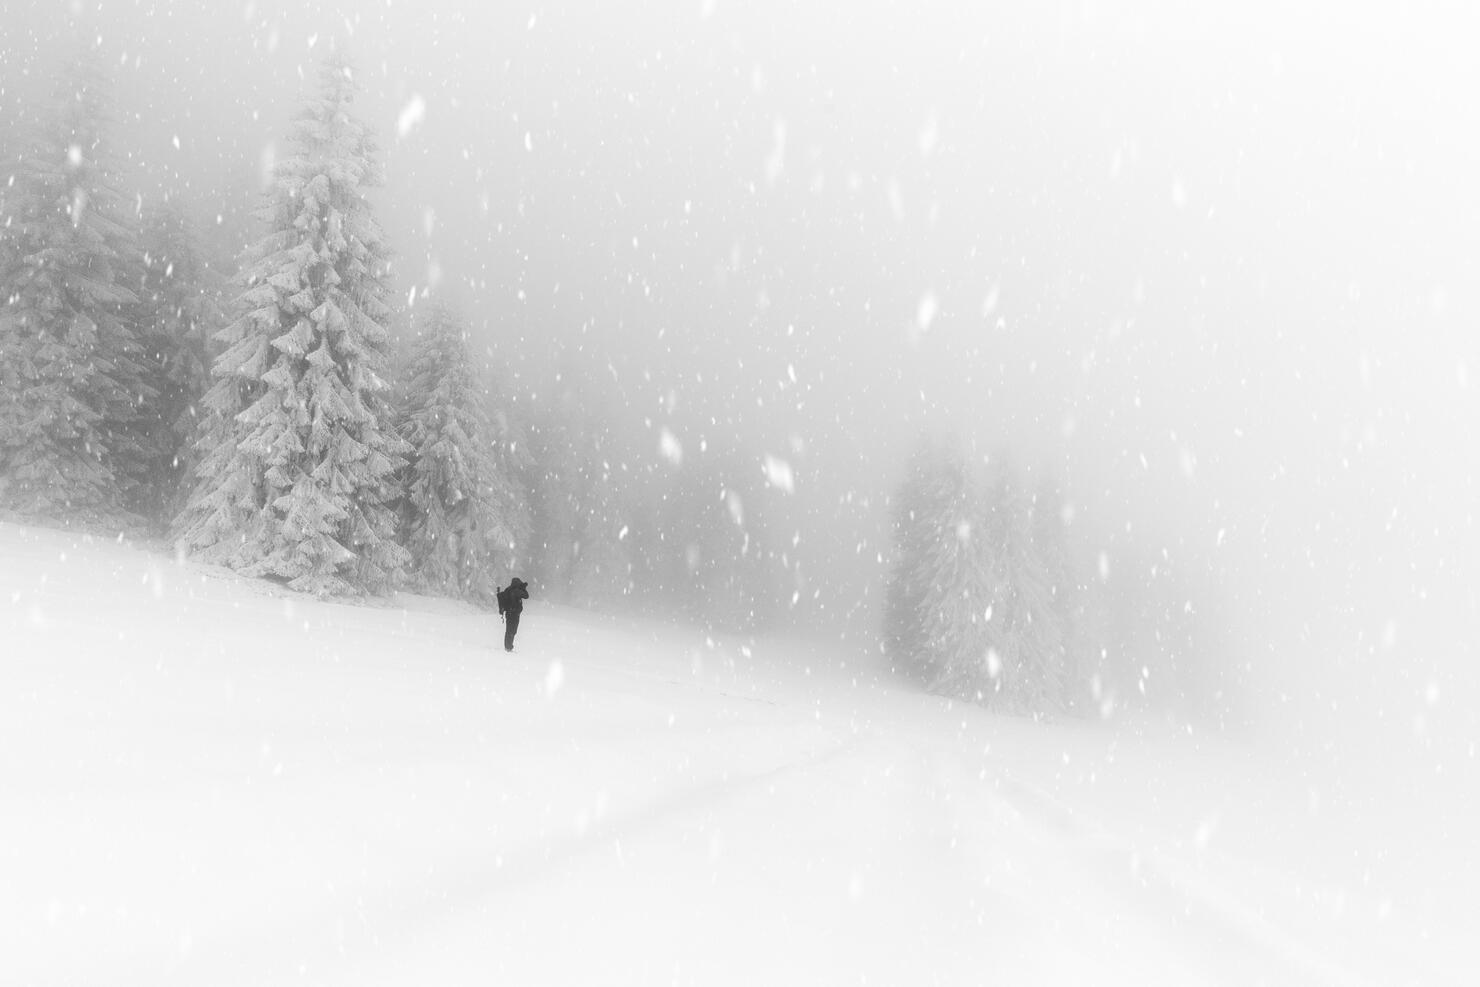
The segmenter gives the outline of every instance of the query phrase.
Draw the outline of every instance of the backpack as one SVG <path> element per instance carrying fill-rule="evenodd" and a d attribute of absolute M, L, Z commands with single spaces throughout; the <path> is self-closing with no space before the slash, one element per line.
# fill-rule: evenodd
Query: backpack
<path fill-rule="evenodd" d="M 502 617 L 507 607 L 507 589 L 499 589 L 496 595 L 499 613 Z"/>

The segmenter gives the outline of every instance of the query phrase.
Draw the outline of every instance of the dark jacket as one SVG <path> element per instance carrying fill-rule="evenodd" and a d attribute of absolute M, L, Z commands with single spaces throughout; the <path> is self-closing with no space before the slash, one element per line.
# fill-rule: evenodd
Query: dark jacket
<path fill-rule="evenodd" d="M 517 613 L 522 613 L 522 601 L 529 598 L 527 583 L 515 576 L 507 588 L 500 590 L 497 594 L 500 615 L 508 612 Z"/>

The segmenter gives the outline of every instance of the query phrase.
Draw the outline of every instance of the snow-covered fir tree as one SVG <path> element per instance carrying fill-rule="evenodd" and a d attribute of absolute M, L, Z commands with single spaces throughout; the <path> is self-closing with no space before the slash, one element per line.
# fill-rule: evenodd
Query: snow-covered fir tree
<path fill-rule="evenodd" d="M 916 577 L 922 580 L 918 602 L 924 662 L 929 671 L 928 681 L 935 691 L 981 701 L 1001 687 L 1002 660 L 993 640 L 993 619 L 1001 626 L 1002 587 L 990 559 L 993 530 L 981 510 L 981 498 L 966 463 L 952 459 L 936 472 L 931 499 L 934 510 L 925 520 L 932 536 L 924 540 Z"/>
<path fill-rule="evenodd" d="M 407 446 L 395 434 L 386 395 L 387 248 L 366 194 L 383 181 L 371 131 L 352 113 L 356 88 L 348 63 L 333 55 L 320 68 L 317 89 L 295 119 L 286 156 L 277 164 L 263 214 L 268 228 L 241 275 L 234 320 L 216 338 L 226 346 L 212 368 L 214 383 L 205 400 L 209 422 L 197 486 L 178 526 L 186 549 L 251 575 L 284 579 L 293 588 L 321 595 L 389 589 L 409 556 L 395 540 L 393 479 Z"/>
<path fill-rule="evenodd" d="M 1053 474 L 1046 469 L 1041 472 L 1030 507 L 1031 536 L 1034 553 L 1042 567 L 1042 576 L 1049 599 L 1046 607 L 1053 626 L 1044 632 L 1050 636 L 1049 642 L 1060 654 L 1064 705 L 1073 707 L 1082 699 L 1075 632 L 1083 606 L 1082 593 L 1074 579 L 1067 534 L 1072 513 L 1067 507 L 1060 487 Z"/>
<path fill-rule="evenodd" d="M 931 442 L 916 452 L 895 504 L 895 558 L 886 592 L 885 645 L 895 668 L 920 678 L 936 691 L 1019 712 L 1049 712 L 1063 706 L 1066 626 L 1055 592 L 1056 573 L 1033 536 L 1029 511 L 1010 469 L 1000 462 L 977 472 L 955 453 Z"/>
<path fill-rule="evenodd" d="M 131 318 L 142 264 L 131 205 L 122 191 L 107 140 L 109 82 L 95 61 L 88 56 L 70 65 L 60 78 L 56 103 L 41 115 L 30 147 L 7 177 L 0 206 L 0 455 L 0 508 L 27 516 L 116 524 L 133 520 L 127 506 L 148 471 L 137 428 L 137 409 L 151 397 L 138 359 L 140 350 Z"/>
<path fill-rule="evenodd" d="M 1055 603 L 1052 575 L 1032 535 L 1030 508 L 1010 467 L 998 460 L 983 485 L 986 538 L 982 548 L 984 555 L 979 562 L 991 582 L 994 619 L 987 622 L 988 644 L 999 664 L 992 678 L 992 703 L 1018 712 L 1053 712 L 1063 707 L 1065 630 Z"/>
<path fill-rule="evenodd" d="M 208 263 L 196 230 L 185 210 L 172 201 L 145 209 L 141 234 L 145 269 L 136 312 L 143 359 L 156 397 L 143 411 L 143 436 L 150 463 L 146 512 L 166 520 L 178 513 L 193 483 L 188 482 L 199 459 L 193 446 L 199 423 L 199 402 L 210 383 L 210 368 L 215 348 L 210 338 L 220 330 L 226 283 Z"/>
<path fill-rule="evenodd" d="M 528 520 L 515 474 L 508 467 L 510 438 L 489 414 L 482 387 L 471 363 L 465 325 L 441 304 L 427 306 L 411 349 L 411 364 L 401 411 L 400 432 L 411 448 L 403 475 L 406 540 L 412 575 L 421 588 L 486 603 L 491 602 L 500 585 L 507 582 L 528 535 Z"/>
<path fill-rule="evenodd" d="M 934 575 L 928 564 L 929 553 L 943 537 L 939 526 L 950 502 L 950 486 L 959 471 L 942 442 L 926 437 L 913 450 L 902 481 L 890 507 L 893 536 L 893 555 L 885 592 L 884 625 L 884 647 L 895 672 L 926 679 L 933 673 L 926 653 L 925 600 Z"/>

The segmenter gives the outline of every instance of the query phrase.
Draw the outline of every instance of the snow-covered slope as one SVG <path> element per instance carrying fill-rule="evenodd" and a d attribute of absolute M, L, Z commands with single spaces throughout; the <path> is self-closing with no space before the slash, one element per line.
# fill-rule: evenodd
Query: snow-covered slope
<path fill-rule="evenodd" d="M 1073 983 L 1474 983 L 1480 971 L 1466 940 L 1480 924 L 1469 896 L 1475 861 L 1473 788 L 1338 785 L 1303 765 L 1171 730 L 1071 723 L 1042 726 L 949 704 L 887 679 L 864 658 L 797 641 L 714 641 L 693 630 L 599 617 L 531 601 L 514 655 L 501 651 L 497 618 L 443 601 L 404 596 L 379 607 L 316 602 L 215 569 L 80 535 L 0 523 L 0 984 Z"/>

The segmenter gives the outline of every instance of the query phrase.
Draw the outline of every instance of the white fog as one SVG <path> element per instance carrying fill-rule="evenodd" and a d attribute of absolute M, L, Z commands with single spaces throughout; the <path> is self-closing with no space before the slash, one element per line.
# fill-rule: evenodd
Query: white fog
<path fill-rule="evenodd" d="M 466 0 L 24 0 L 0 4 L 0 634 L 0 952 L 0 983 L 1471 983 L 1480 815 L 1476 422 L 1480 422 L 1480 79 L 1474 11 L 1428 4 L 670 0 L 520 4 Z M 320 279 L 280 280 L 313 169 L 355 185 L 326 228 L 367 246 L 369 278 L 346 319 L 371 333 L 337 357 L 353 406 L 350 446 L 391 465 L 367 479 L 324 481 L 321 396 L 276 398 L 279 382 L 313 377 L 309 338 L 341 339 Z M 429 435 L 450 387 L 434 368 L 443 329 L 475 382 L 446 467 Z M 321 136 L 348 118 L 370 138 L 340 165 Z M 499 595 L 513 576 L 530 580 L 517 647 Z M 299 434 L 267 441 L 263 417 L 297 402 Z M 97 142 L 69 123 L 98 97 L 106 104 Z M 297 369 L 258 373 L 242 353 L 259 344 Z M 438 477 L 467 465 L 466 488 L 427 506 Z M 315 132 L 315 97 L 352 92 Z"/>

